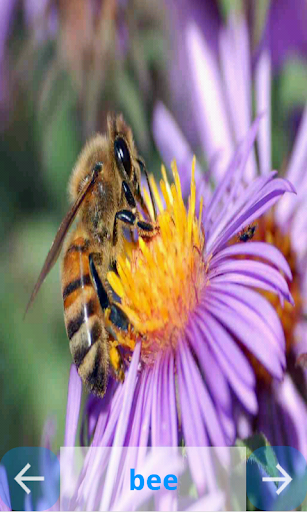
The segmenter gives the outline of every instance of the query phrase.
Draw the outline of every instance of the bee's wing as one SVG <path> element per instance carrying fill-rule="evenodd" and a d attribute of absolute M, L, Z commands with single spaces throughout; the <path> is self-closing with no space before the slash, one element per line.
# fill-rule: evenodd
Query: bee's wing
<path fill-rule="evenodd" d="M 57 260 L 59 255 L 66 235 L 72 223 L 73 222 L 80 207 L 87 194 L 94 184 L 97 176 L 97 169 L 94 169 L 92 177 L 88 182 L 64 218 L 59 228 L 55 238 L 49 251 L 39 276 L 32 293 L 26 308 L 25 315 L 26 315 L 36 296 L 43 282 Z"/>

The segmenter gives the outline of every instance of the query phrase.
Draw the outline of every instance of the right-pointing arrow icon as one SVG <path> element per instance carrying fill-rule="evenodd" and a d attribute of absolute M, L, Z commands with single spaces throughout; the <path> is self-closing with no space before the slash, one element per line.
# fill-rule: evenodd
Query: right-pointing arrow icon
<path fill-rule="evenodd" d="M 263 476 L 262 481 L 283 482 L 285 482 L 275 491 L 278 495 L 285 489 L 292 480 L 292 478 L 278 463 L 276 467 L 284 476 L 282 477 L 264 477 Z"/>

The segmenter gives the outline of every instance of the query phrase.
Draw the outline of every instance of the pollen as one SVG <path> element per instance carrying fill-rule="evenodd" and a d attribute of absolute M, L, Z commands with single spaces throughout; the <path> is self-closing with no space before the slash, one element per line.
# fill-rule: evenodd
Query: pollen
<path fill-rule="evenodd" d="M 117 262 L 118 276 L 113 271 L 108 274 L 109 283 L 121 300 L 121 306 L 131 322 L 131 327 L 127 333 L 117 332 L 118 343 L 133 349 L 136 339 L 142 339 L 142 361 L 148 363 L 153 362 L 158 352 L 171 348 L 176 349 L 178 341 L 199 301 L 200 294 L 206 283 L 206 269 L 203 257 L 203 250 L 205 241 L 201 226 L 202 201 L 198 218 L 196 214 L 195 158 L 192 167 L 191 189 L 187 207 L 183 201 L 180 180 L 175 162 L 172 166 L 174 182 L 170 184 L 163 166 L 159 190 L 155 180 L 151 176 L 151 185 L 158 210 L 157 221 L 157 234 L 149 238 L 142 237 L 125 251 L 125 255 L 120 257 Z M 149 195 L 145 189 L 144 195 L 147 206 L 153 221 L 153 210 Z"/>

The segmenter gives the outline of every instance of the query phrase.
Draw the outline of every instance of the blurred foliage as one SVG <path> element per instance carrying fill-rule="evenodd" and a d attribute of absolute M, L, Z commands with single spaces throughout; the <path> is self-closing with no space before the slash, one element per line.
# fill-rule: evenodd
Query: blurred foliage
<path fill-rule="evenodd" d="M 272 87 L 272 159 L 274 168 L 284 170 L 291 150 L 302 113 L 302 108 L 306 101 L 307 97 L 306 89 L 307 77 L 307 65 L 304 61 L 294 58 L 286 61 L 284 66 L 278 75 L 274 79 Z"/>
<path fill-rule="evenodd" d="M 1 389 L 0 458 L 8 450 L 19 445 L 39 445 L 47 417 L 54 415 L 57 422 L 57 433 L 53 448 L 57 451 L 63 442 L 68 378 L 71 360 L 64 324 L 59 269 L 58 263 L 44 283 L 34 304 L 24 320 L 25 307 L 57 229 L 68 208 L 66 189 L 71 170 L 86 138 L 95 131 L 104 131 L 107 111 L 122 112 L 133 130 L 137 144 L 149 167 L 159 169 L 160 162 L 150 131 L 152 110 L 156 95 L 167 98 L 168 84 L 163 78 L 168 44 L 163 35 L 162 10 L 147 1 L 133 0 L 123 1 L 104 0 L 94 5 L 119 6 L 120 23 L 126 25 L 127 37 L 123 47 L 104 47 L 97 50 L 100 62 L 89 56 L 89 70 L 85 71 L 88 88 L 78 80 L 82 59 L 78 53 L 73 53 L 74 58 L 67 59 L 64 37 L 77 37 L 70 23 L 77 22 L 77 6 L 80 2 L 46 2 L 48 9 L 52 8 L 58 24 L 56 32 L 45 32 L 50 11 L 46 11 L 32 26 L 28 24 L 21 2 L 17 2 L 6 45 L 6 52 L 10 59 L 7 74 L 3 79 L 9 93 L 6 105 L 2 102 L 0 117 L 0 156 L 1 176 L 0 199 L 1 270 L 0 309 L 1 334 L 0 381 Z M 95 27 L 99 25 L 118 30 L 117 19 L 99 19 L 95 17 Z M 115 46 L 122 37 L 121 32 L 110 35 Z M 97 30 L 94 35 L 98 39 L 95 44 L 104 44 L 103 37 Z M 99 17 L 108 16 L 107 11 L 98 11 Z M 80 48 L 84 50 L 82 36 L 80 32 Z M 100 74 L 100 65 L 105 67 L 104 74 Z M 72 12 L 67 16 L 68 6 Z M 105 49 L 107 54 L 98 53 Z"/>
<path fill-rule="evenodd" d="M 247 11 L 253 20 L 252 27 L 252 43 L 254 47 L 257 44 L 261 38 L 266 20 L 268 12 L 271 2 L 271 0 L 263 0 L 259 1 L 247 0 L 218 0 L 220 11 L 225 21 L 233 12 Z"/>
<path fill-rule="evenodd" d="M 274 449 L 269 449 L 265 451 L 260 452 L 261 456 L 259 456 L 259 452 L 256 451 L 260 448 L 269 448 L 270 444 L 268 440 L 263 433 L 257 433 L 245 439 L 237 439 L 236 446 L 241 447 L 246 449 L 246 461 L 248 461 L 257 464 L 258 467 L 263 469 L 268 476 L 272 476 L 274 477 L 278 476 L 278 472 L 276 467 L 278 462 Z M 277 486 L 277 483 L 274 484 Z"/>
<path fill-rule="evenodd" d="M 301 105 L 305 103 L 307 96 L 306 88 L 307 78 L 307 66 L 305 61 L 296 58 L 286 62 L 285 67 L 280 78 L 280 103 L 286 114 L 288 114 L 295 109 L 300 109 Z"/>
<path fill-rule="evenodd" d="M 218 0 L 219 5 L 221 13 L 225 20 L 226 20 L 229 15 L 233 12 L 242 10 L 243 6 L 243 0 Z"/>

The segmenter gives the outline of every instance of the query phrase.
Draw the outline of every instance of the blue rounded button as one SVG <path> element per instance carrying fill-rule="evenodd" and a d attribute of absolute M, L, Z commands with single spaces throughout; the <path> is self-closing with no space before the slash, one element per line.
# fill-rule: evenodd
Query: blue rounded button
<path fill-rule="evenodd" d="M 256 449 L 247 462 L 246 479 L 247 477 L 247 496 L 251 503 L 257 508 L 261 510 L 277 510 L 284 511 L 293 510 L 300 506 L 304 500 L 307 492 L 307 466 L 305 458 L 299 451 L 292 447 L 281 446 L 263 447 Z"/>
<path fill-rule="evenodd" d="M 0 464 L 2 479 L 6 473 L 7 485 L 0 485 L 0 496 L 2 500 L 6 505 L 14 510 L 46 510 L 54 506 L 59 498 L 60 492 L 60 464 L 56 455 L 47 448 L 35 447 L 22 447 L 12 449 L 5 454 L 1 460 Z"/>

